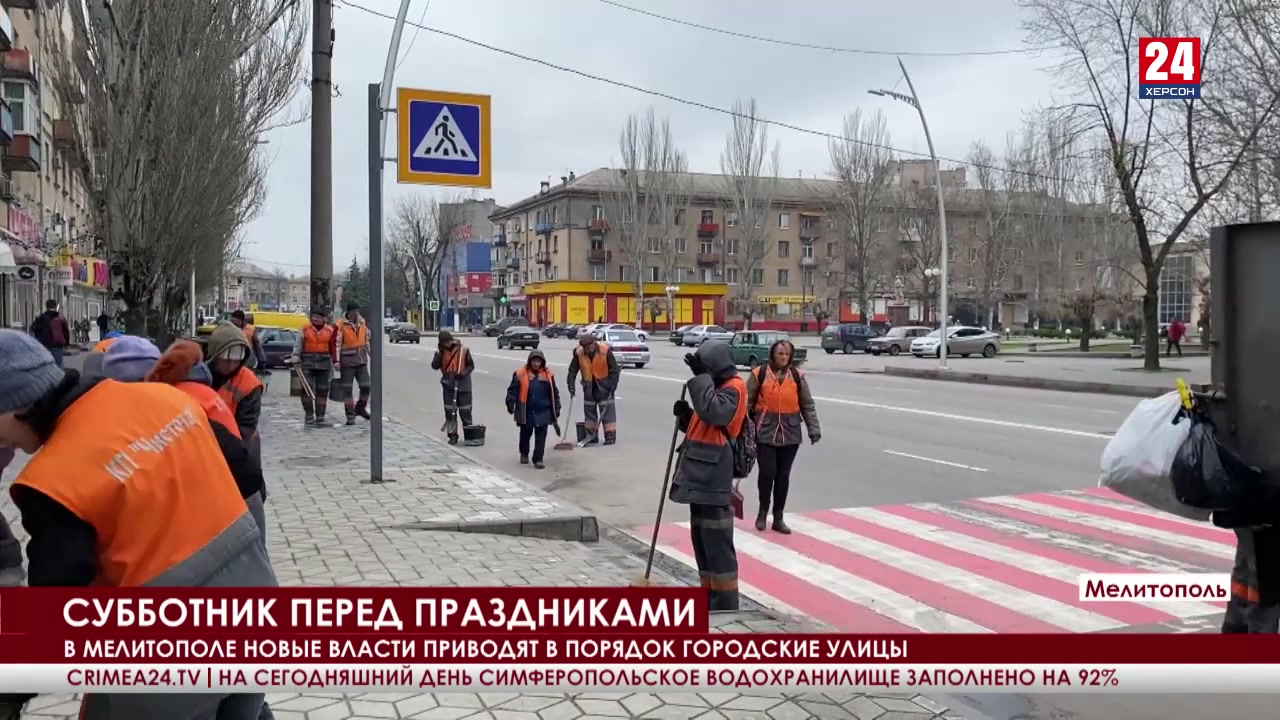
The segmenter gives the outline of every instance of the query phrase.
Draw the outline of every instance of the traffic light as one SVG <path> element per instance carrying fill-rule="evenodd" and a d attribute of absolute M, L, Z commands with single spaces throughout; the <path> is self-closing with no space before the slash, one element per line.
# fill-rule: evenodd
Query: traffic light
<path fill-rule="evenodd" d="M 504 294 L 498 298 L 500 304 L 505 305 L 508 303 L 508 298 L 504 290 Z"/>

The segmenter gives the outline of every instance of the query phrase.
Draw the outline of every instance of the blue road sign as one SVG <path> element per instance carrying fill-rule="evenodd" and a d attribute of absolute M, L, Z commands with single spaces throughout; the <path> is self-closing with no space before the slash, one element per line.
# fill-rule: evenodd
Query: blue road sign
<path fill-rule="evenodd" d="M 490 96 L 405 88 L 397 88 L 398 151 L 397 156 L 397 178 L 400 183 L 487 188 L 491 187 L 492 176 Z"/>

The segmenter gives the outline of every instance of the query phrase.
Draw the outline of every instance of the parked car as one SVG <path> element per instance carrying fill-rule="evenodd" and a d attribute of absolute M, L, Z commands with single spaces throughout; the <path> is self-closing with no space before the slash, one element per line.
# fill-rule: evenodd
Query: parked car
<path fill-rule="evenodd" d="M 885 353 L 896 356 L 903 352 L 908 352 L 912 341 L 917 338 L 925 336 L 930 332 L 930 328 L 922 326 L 903 326 L 890 328 L 884 335 L 870 339 L 868 343 L 868 350 L 873 355 L 879 355 Z"/>
<path fill-rule="evenodd" d="M 489 337 L 494 337 L 502 335 L 507 329 L 513 326 L 522 326 L 527 327 L 529 324 L 527 318 L 516 316 L 509 316 L 498 320 L 485 326 L 483 330 L 484 334 Z"/>
<path fill-rule="evenodd" d="M 266 359 L 266 369 L 279 368 L 287 368 L 286 360 L 291 355 L 299 333 L 294 329 L 269 327 L 265 328 L 258 327 L 257 336 L 262 346 Z"/>
<path fill-rule="evenodd" d="M 636 332 L 629 329 L 619 329 L 607 328 L 602 331 L 601 340 L 610 348 L 618 362 L 623 365 L 633 365 L 637 368 L 642 368 L 651 361 L 651 353 L 649 348 Z"/>
<path fill-rule="evenodd" d="M 683 325 L 670 332 L 668 339 L 673 344 L 678 345 L 682 345 L 683 334 L 694 327 L 693 325 Z"/>
<path fill-rule="evenodd" d="M 391 330 L 389 338 L 391 343 L 410 342 L 416 344 L 420 344 L 421 335 L 419 329 L 414 323 L 397 323 Z"/>
<path fill-rule="evenodd" d="M 637 329 L 630 325 L 617 323 L 600 326 L 606 331 L 618 330 L 625 331 L 629 331 L 635 333 L 639 338 L 641 342 L 647 342 L 649 337 L 649 333 L 641 329 Z"/>
<path fill-rule="evenodd" d="M 577 337 L 583 327 L 578 324 L 567 324 L 561 332 L 561 336 L 569 339 L 573 339 Z"/>
<path fill-rule="evenodd" d="M 839 350 L 846 354 L 850 354 L 857 351 L 870 352 L 869 344 L 872 339 L 878 337 L 880 333 L 874 328 L 866 325 L 851 323 L 843 323 L 835 325 L 828 325 L 824 330 L 821 336 L 820 346 L 829 355 Z"/>
<path fill-rule="evenodd" d="M 717 325 L 695 325 L 682 334 L 681 341 L 683 346 L 698 346 L 709 340 L 731 342 L 735 333 Z"/>
<path fill-rule="evenodd" d="M 783 340 L 790 340 L 788 333 L 773 331 L 744 331 L 736 333 L 730 343 L 735 365 L 754 368 L 768 361 L 770 349 L 774 343 Z M 793 364 L 797 366 L 802 366 L 807 358 L 807 349 L 795 347 L 792 360 Z"/>
<path fill-rule="evenodd" d="M 540 341 L 540 336 L 536 330 L 526 325 L 512 325 L 505 329 L 502 334 L 497 337 L 497 349 L 503 349 L 538 349 Z"/>
<path fill-rule="evenodd" d="M 1000 350 L 1000 335 L 977 327 L 953 326 L 947 329 L 947 351 L 949 356 L 968 357 L 973 354 L 979 354 L 988 358 L 994 357 Z M 912 354 L 917 357 L 937 357 L 941 355 L 940 334 L 937 329 L 912 341 L 910 349 Z"/>
<path fill-rule="evenodd" d="M 547 325 L 546 327 L 542 329 L 542 334 L 544 337 L 551 338 L 557 337 L 563 334 L 564 330 L 568 327 L 567 323 L 560 322 Z"/>

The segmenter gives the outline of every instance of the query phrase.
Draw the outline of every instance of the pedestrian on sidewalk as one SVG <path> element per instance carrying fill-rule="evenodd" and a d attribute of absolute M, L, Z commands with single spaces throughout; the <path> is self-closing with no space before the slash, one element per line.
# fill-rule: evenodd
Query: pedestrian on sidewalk
<path fill-rule="evenodd" d="M 780 340 L 771 345 L 769 362 L 752 371 L 746 382 L 750 422 L 756 423 L 759 508 L 755 523 L 756 530 L 765 531 L 770 508 L 773 512 L 772 530 L 784 534 L 792 533 L 783 518 L 790 485 L 791 471 L 802 442 L 801 425 L 805 426 L 811 444 L 817 443 L 821 436 L 815 403 L 804 374 L 792 364 L 795 349 L 790 341 Z"/>
<path fill-rule="evenodd" d="M 694 376 L 685 385 L 688 400 L 676 401 L 674 412 L 684 437 L 669 496 L 673 502 L 689 505 L 691 539 L 702 587 L 708 590 L 710 611 L 733 611 L 739 608 L 738 566 L 733 539 L 734 521 L 731 499 L 734 486 L 734 450 L 731 443 L 737 440 L 747 419 L 747 392 L 745 383 L 738 375 L 729 347 L 726 343 L 707 342 L 684 358 Z"/>
<path fill-rule="evenodd" d="M 347 425 L 356 425 L 356 416 L 370 420 L 367 405 L 371 396 L 371 383 L 369 369 L 371 350 L 369 332 L 366 320 L 360 315 L 358 303 L 350 302 L 346 306 L 345 316 L 337 322 L 337 340 L 340 369 L 340 380 Z M 358 386 L 359 394 L 358 402 L 354 397 L 353 384 Z"/>
<path fill-rule="evenodd" d="M 447 431 L 449 444 L 456 445 L 459 437 L 459 417 L 463 428 L 473 426 L 473 400 L 471 376 L 475 368 L 472 355 L 462 343 L 454 338 L 450 332 L 441 330 L 438 335 L 438 348 L 431 362 L 432 369 L 440 371 Z"/>
<path fill-rule="evenodd" d="M 305 424 L 319 427 L 326 426 L 325 416 L 334 367 L 338 366 L 337 335 L 335 328 L 327 323 L 328 311 L 321 307 L 312 307 L 309 324 L 299 334 L 288 362 L 297 368 L 314 393 L 314 399 L 304 392 L 301 398 Z"/>
<path fill-rule="evenodd" d="M 507 391 L 506 406 L 519 428 L 519 442 L 520 464 L 530 463 L 530 440 L 533 439 L 532 456 L 533 466 L 538 469 L 544 469 L 544 456 L 548 429 L 560 416 L 560 394 L 552 372 L 546 365 L 545 355 L 538 349 L 530 352 L 525 366 L 515 371 Z"/>
<path fill-rule="evenodd" d="M 567 383 L 569 393 L 572 398 L 576 391 L 575 380 L 580 372 L 583 393 L 584 425 L 588 437 L 586 445 L 598 444 L 599 432 L 603 429 L 604 445 L 613 445 L 616 441 L 617 428 L 616 393 L 620 381 L 621 367 L 607 344 L 599 342 L 594 333 L 584 332 L 579 335 L 579 347 L 575 348 L 568 370 Z"/>
<path fill-rule="evenodd" d="M 1169 325 L 1167 329 L 1167 339 L 1166 356 L 1170 356 L 1171 352 L 1176 349 L 1179 357 L 1183 356 L 1180 343 L 1186 332 L 1186 326 L 1180 318 L 1175 318 Z"/>
<path fill-rule="evenodd" d="M 245 438 L 252 452 L 259 452 L 258 427 L 261 411 L 261 397 L 264 390 L 263 383 L 249 366 L 252 355 L 252 349 L 243 332 L 232 324 L 224 323 L 218 326 L 210 336 L 205 349 L 213 379 L 212 386 L 234 414 L 241 437 Z"/>
<path fill-rule="evenodd" d="M 29 328 L 29 332 L 50 354 L 59 368 L 64 366 L 65 351 L 70 342 L 71 334 L 67 320 L 59 311 L 59 306 L 56 300 L 50 299 L 45 302 L 46 310 L 33 321 Z"/>
<path fill-rule="evenodd" d="M 0 330 L 0 446 L 15 448 L 31 456 L 9 490 L 30 536 L 27 546 L 29 584 L 34 587 L 277 587 L 277 582 L 258 531 L 198 405 L 180 391 L 157 383 L 123 383 L 107 379 L 82 378 L 77 371 L 58 368 L 51 355 L 35 339 L 14 331 Z M 83 696 L 80 720 L 130 720 L 134 718 L 203 719 L 214 717 L 221 703 L 241 703 L 249 713 L 233 717 L 254 717 L 263 703 L 263 694 L 90 694 Z M 136 449 L 137 440 L 162 435 L 167 441 Z"/>
<path fill-rule="evenodd" d="M 104 309 L 96 318 L 96 323 L 99 330 L 98 341 L 101 341 L 105 339 L 110 328 L 110 318 Z"/>

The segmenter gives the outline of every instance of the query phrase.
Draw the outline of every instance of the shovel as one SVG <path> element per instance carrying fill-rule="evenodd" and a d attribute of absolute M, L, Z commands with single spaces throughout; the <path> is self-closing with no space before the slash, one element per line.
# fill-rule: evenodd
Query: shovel
<path fill-rule="evenodd" d="M 575 443 L 564 439 L 558 422 L 553 422 L 554 427 L 558 437 L 562 440 L 554 445 L 553 450 L 562 451 L 572 451 L 575 447 Z M 575 397 L 571 396 L 570 404 L 567 417 L 566 427 L 571 428 L 575 427 L 573 421 L 572 422 Z"/>

